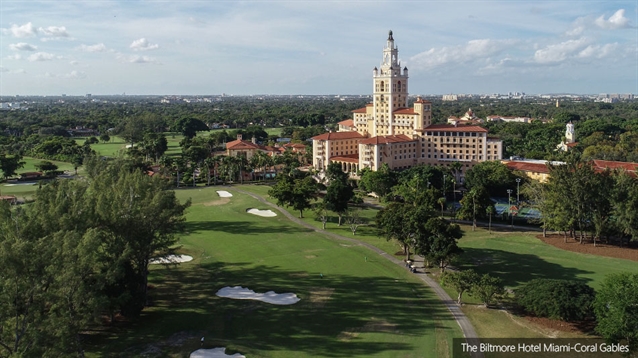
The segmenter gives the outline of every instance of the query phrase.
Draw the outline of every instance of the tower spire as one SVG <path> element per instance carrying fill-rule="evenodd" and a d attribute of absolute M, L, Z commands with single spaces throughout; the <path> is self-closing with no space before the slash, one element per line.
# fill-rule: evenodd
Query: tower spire
<path fill-rule="evenodd" d="M 391 29 L 389 32 L 388 40 L 393 40 L 393 33 Z"/>

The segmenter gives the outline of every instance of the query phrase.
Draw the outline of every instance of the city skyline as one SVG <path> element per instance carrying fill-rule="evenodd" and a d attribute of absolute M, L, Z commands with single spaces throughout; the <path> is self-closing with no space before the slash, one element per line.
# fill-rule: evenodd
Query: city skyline
<path fill-rule="evenodd" d="M 638 7 L 634 1 L 582 2 L 559 1 L 465 2 L 310 2 L 223 2 L 105 1 L 23 2 L 5 1 L 1 3 L 0 62 L 0 95 L 113 94 L 201 95 L 226 93 L 236 95 L 265 94 L 367 94 L 372 90 L 372 69 L 381 63 L 380 54 L 389 30 L 393 31 L 402 66 L 410 68 L 410 94 L 479 93 L 638 93 Z"/>

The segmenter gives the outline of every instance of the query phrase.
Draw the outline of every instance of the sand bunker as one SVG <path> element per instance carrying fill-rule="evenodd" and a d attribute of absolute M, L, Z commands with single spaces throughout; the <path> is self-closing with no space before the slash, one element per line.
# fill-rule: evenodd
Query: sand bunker
<path fill-rule="evenodd" d="M 188 262 L 193 260 L 193 257 L 188 255 L 170 255 L 164 258 L 155 259 L 150 261 L 150 264 L 166 264 L 177 263 Z"/>
<path fill-rule="evenodd" d="M 216 296 L 237 299 L 242 299 L 257 300 L 268 303 L 278 305 L 289 305 L 297 303 L 300 300 L 295 293 L 286 293 L 278 294 L 273 291 L 269 291 L 265 293 L 256 293 L 250 289 L 239 286 L 233 287 L 225 287 L 219 290 L 216 294 Z"/>
<path fill-rule="evenodd" d="M 230 192 L 226 191 L 217 191 L 217 194 L 222 198 L 228 198 L 233 196 Z"/>
<path fill-rule="evenodd" d="M 229 357 L 238 358 L 247 358 L 239 353 L 232 354 L 234 355 L 229 355 L 225 354 L 226 347 L 219 347 L 221 348 L 207 349 L 200 349 L 195 351 L 190 354 L 190 358 L 225 358 Z"/>
<path fill-rule="evenodd" d="M 252 208 L 247 210 L 247 213 L 264 217 L 274 217 L 278 215 L 271 210 L 261 210 Z"/>

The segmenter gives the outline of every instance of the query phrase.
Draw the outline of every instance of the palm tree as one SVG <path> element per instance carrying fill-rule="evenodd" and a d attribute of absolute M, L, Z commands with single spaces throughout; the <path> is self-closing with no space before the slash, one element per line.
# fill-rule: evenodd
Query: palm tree
<path fill-rule="evenodd" d="M 472 231 L 475 231 L 476 227 L 476 198 L 477 200 L 479 193 L 475 186 L 474 188 L 467 192 L 467 195 L 472 199 L 472 203 L 473 207 L 472 206 L 473 222 Z"/>
<path fill-rule="evenodd" d="M 443 214 L 444 206 L 446 203 L 446 198 L 444 197 L 440 197 L 437 201 L 437 202 L 441 207 L 441 218 L 443 218 L 444 212 Z"/>
<path fill-rule="evenodd" d="M 456 161 L 450 164 L 449 167 L 452 172 L 453 176 L 454 174 L 454 180 L 457 182 L 455 183 L 460 183 L 460 178 L 459 174 L 463 166 L 464 165 L 460 162 Z"/>
<path fill-rule="evenodd" d="M 495 210 L 493 205 L 489 205 L 486 209 L 486 213 L 488 214 L 489 218 L 489 225 L 488 223 L 489 230 L 490 235 L 491 233 L 491 223 L 492 215 L 493 215 Z"/>
<path fill-rule="evenodd" d="M 216 163 L 214 158 L 213 157 L 209 157 L 205 159 L 204 158 L 203 164 L 204 162 L 204 167 L 206 168 L 207 174 L 207 186 L 210 186 L 211 177 L 210 174 L 211 169 L 215 168 Z"/>
<path fill-rule="evenodd" d="M 217 181 L 219 176 L 219 169 L 222 164 L 225 157 L 226 156 L 221 155 L 217 155 L 212 158 L 213 167 L 214 181 L 215 185 L 217 185 Z"/>

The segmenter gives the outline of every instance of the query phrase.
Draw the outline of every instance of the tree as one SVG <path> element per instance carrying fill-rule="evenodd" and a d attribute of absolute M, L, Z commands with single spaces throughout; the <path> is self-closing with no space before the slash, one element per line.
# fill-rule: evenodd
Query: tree
<path fill-rule="evenodd" d="M 346 217 L 347 215 L 346 221 L 350 228 L 353 234 L 354 236 L 359 226 L 363 224 L 365 220 L 360 216 L 361 209 L 349 209 L 347 212 Z"/>
<path fill-rule="evenodd" d="M 321 201 L 314 204 L 314 208 L 315 218 L 321 222 L 322 224 L 322 229 L 325 230 L 326 228 L 326 224 L 328 220 L 328 215 L 329 211 L 327 210 L 325 202 Z"/>
<path fill-rule="evenodd" d="M 609 274 L 604 280 L 601 287 L 596 296 L 594 304 L 594 310 L 596 315 L 597 321 L 596 331 L 604 337 L 607 341 L 615 343 L 626 342 L 629 346 L 630 352 L 636 352 L 638 348 L 638 312 L 638 274 L 632 273 Z"/>
<path fill-rule="evenodd" d="M 615 217 L 618 228 L 623 234 L 628 235 L 634 240 L 638 240 L 638 182 L 627 173 L 622 172 L 616 174 L 612 200 L 612 215 Z"/>
<path fill-rule="evenodd" d="M 473 222 L 473 230 L 475 230 L 477 217 L 481 218 L 485 217 L 485 213 L 487 213 L 487 208 L 494 205 L 493 201 L 490 198 L 489 194 L 486 189 L 480 186 L 475 186 L 468 190 L 460 201 L 461 207 L 458 213 L 459 216 L 464 219 L 471 219 Z"/>
<path fill-rule="evenodd" d="M 504 288 L 502 284 L 502 280 L 497 277 L 493 277 L 488 274 L 483 274 L 480 278 L 471 289 L 471 293 L 477 297 L 483 302 L 486 307 L 489 307 L 495 296 L 504 294 Z"/>
<path fill-rule="evenodd" d="M 415 251 L 429 260 L 437 263 L 440 269 L 444 272 L 450 261 L 464 251 L 457 246 L 457 240 L 461 238 L 463 234 L 459 226 L 455 224 L 452 224 L 440 217 L 433 217 L 426 221 L 424 234 L 416 239 Z"/>
<path fill-rule="evenodd" d="M 486 213 L 488 216 L 489 217 L 488 228 L 490 234 L 492 233 L 491 230 L 491 226 L 492 216 L 495 212 L 495 209 L 493 205 L 486 207 Z"/>
<path fill-rule="evenodd" d="M 396 175 L 388 166 L 385 162 L 377 171 L 373 171 L 365 167 L 361 172 L 359 187 L 360 188 L 368 193 L 374 192 L 379 198 L 383 198 L 390 194 L 394 186 L 397 182 Z"/>
<path fill-rule="evenodd" d="M 107 133 L 104 133 L 100 135 L 99 139 L 104 143 L 110 142 L 111 138 L 110 137 Z"/>
<path fill-rule="evenodd" d="M 337 163 L 331 163 L 327 169 L 327 176 L 330 181 L 324 199 L 327 209 L 331 210 L 338 214 L 339 220 L 337 225 L 341 226 L 343 216 L 348 209 L 348 202 L 354 197 L 354 189 L 349 185 L 347 174 L 342 171 L 340 165 Z"/>
<path fill-rule="evenodd" d="M 311 207 L 311 200 L 316 198 L 317 194 L 317 184 L 311 176 L 299 177 L 296 178 L 289 175 L 277 176 L 277 183 L 268 191 L 269 196 L 277 200 L 277 205 L 282 206 L 291 207 L 295 210 L 299 211 L 299 217 L 303 218 L 303 211 Z"/>
<path fill-rule="evenodd" d="M 0 169 L 3 174 L 3 178 L 6 179 L 16 174 L 16 171 L 21 168 L 26 164 L 22 159 L 22 157 L 18 155 L 14 155 L 0 154 Z"/>
<path fill-rule="evenodd" d="M 386 240 L 396 240 L 401 246 L 406 256 L 406 260 L 410 260 L 410 247 L 419 248 L 420 252 L 428 252 L 432 233 L 426 229 L 426 224 L 434 215 L 432 209 L 424 206 L 416 206 L 409 204 L 396 202 L 392 202 L 376 214 L 376 223 L 379 236 L 386 238 Z"/>
<path fill-rule="evenodd" d="M 139 170 L 130 171 L 115 161 L 98 172 L 96 176 L 90 178 L 91 191 L 93 196 L 97 226 L 108 228 L 109 234 L 117 245 L 117 249 L 123 249 L 120 254 L 126 261 L 122 269 L 126 274 L 120 281 L 128 298 L 122 306 L 123 313 L 130 315 L 137 315 L 147 303 L 147 291 L 148 267 L 152 259 L 166 256 L 172 253 L 177 239 L 175 235 L 182 227 L 185 211 L 190 205 L 190 200 L 180 204 L 173 191 L 168 190 L 168 184 L 158 176 L 150 177 Z M 41 202 L 39 196 L 37 202 Z"/>
<path fill-rule="evenodd" d="M 49 161 L 42 161 L 34 165 L 38 170 L 42 171 L 46 174 L 49 174 L 54 172 L 57 171 L 58 167 L 57 165 Z"/>
<path fill-rule="evenodd" d="M 175 122 L 174 127 L 175 131 L 179 132 L 185 137 L 191 139 L 196 136 L 198 131 L 208 131 L 209 129 L 205 123 L 198 119 L 190 117 L 184 117 Z"/>
<path fill-rule="evenodd" d="M 515 177 L 511 170 L 504 164 L 498 161 L 486 161 L 477 164 L 466 172 L 465 177 L 465 186 L 470 190 L 475 187 L 483 187 L 492 196 L 502 196 L 506 191 L 515 181 Z"/>
<path fill-rule="evenodd" d="M 528 312 L 540 317 L 547 317 L 553 319 L 559 319 L 565 321 L 580 321 L 592 316 L 593 312 L 592 307 L 595 296 L 594 290 L 584 282 L 550 279 L 535 279 L 530 281 L 515 291 L 516 302 Z"/>
<path fill-rule="evenodd" d="M 457 302 L 459 305 L 462 304 L 462 295 L 466 292 L 472 289 L 472 288 L 479 280 L 479 275 L 472 270 L 464 270 L 462 271 L 444 272 L 441 277 L 442 284 L 446 286 L 451 287 L 458 293 Z"/>
<path fill-rule="evenodd" d="M 437 204 L 439 204 L 441 208 L 441 218 L 443 218 L 444 214 L 444 207 L 446 203 L 446 199 L 445 197 L 441 197 L 437 199 Z"/>

